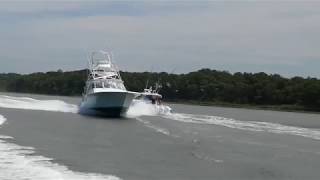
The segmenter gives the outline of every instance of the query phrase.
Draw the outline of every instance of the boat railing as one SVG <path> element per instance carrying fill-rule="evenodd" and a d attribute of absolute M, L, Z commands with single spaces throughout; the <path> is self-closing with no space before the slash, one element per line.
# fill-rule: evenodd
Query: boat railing
<path fill-rule="evenodd" d="M 121 76 L 118 69 L 116 65 L 112 63 L 112 53 L 110 53 L 102 51 L 96 51 L 98 52 L 93 52 L 91 53 L 91 57 L 88 59 L 89 63 L 89 68 L 87 85 L 87 89 L 88 91 L 94 88 L 112 88 L 116 89 L 127 90 L 126 89 L 121 78 Z"/>

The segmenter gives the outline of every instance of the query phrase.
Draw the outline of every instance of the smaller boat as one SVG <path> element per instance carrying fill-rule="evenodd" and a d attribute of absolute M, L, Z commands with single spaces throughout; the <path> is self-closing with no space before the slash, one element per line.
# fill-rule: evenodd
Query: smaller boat
<path fill-rule="evenodd" d="M 152 87 L 148 88 L 145 88 L 143 92 L 139 93 L 139 97 L 138 95 L 133 102 L 134 103 L 144 102 L 144 103 L 152 105 L 152 106 L 157 114 L 164 114 L 171 113 L 172 111 L 172 110 L 169 106 L 165 105 L 162 104 L 162 96 L 163 95 L 159 94 L 159 87 L 161 87 L 157 84 L 156 83 L 156 87 L 154 90 Z"/>
<path fill-rule="evenodd" d="M 149 103 L 157 105 L 161 105 L 162 95 L 159 94 L 157 90 L 153 90 L 151 86 L 148 90 L 148 88 L 144 89 L 144 90 L 141 94 L 140 92 L 140 96 L 138 96 L 138 100 L 139 98 L 144 100 Z"/>
<path fill-rule="evenodd" d="M 119 72 L 117 67 L 112 63 L 112 57 L 110 53 L 102 51 L 92 52 L 89 62 L 89 69 L 88 78 L 86 82 L 86 86 L 84 88 L 83 98 L 80 107 L 81 112 L 85 114 L 92 114 L 110 117 L 119 117 L 125 114 L 131 104 L 133 99 L 138 95 L 138 93 L 127 91 L 122 80 Z"/>

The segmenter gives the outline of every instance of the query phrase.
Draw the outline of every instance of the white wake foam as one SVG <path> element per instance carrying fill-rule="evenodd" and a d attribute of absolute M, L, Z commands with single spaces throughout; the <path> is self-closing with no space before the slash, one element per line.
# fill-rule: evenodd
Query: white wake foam
<path fill-rule="evenodd" d="M 126 115 L 126 116 L 130 118 L 134 118 L 145 126 L 154 130 L 159 133 L 169 136 L 177 137 L 176 135 L 172 135 L 167 129 L 163 128 L 162 128 L 151 123 L 150 121 L 140 118 L 140 116 L 154 116 L 163 115 L 168 113 L 172 110 L 171 109 L 169 106 L 163 105 L 155 105 L 142 100 L 133 100 L 133 101 Z"/>
<path fill-rule="evenodd" d="M 0 115 L 0 127 L 6 120 L 6 118 L 4 116 Z"/>
<path fill-rule="evenodd" d="M 2 95 L 0 95 L 0 107 L 4 108 L 21 109 L 35 110 L 52 111 L 64 112 L 79 113 L 79 106 L 73 104 L 69 104 L 63 101 L 59 100 L 40 100 L 27 97 L 17 97 Z M 164 105 L 154 105 L 141 100 L 133 100 L 133 101 L 126 115 L 128 117 L 133 118 L 141 116 L 154 116 L 166 114 L 171 111 L 171 107 Z"/>
<path fill-rule="evenodd" d="M 73 104 L 69 104 L 63 101 L 57 100 L 39 100 L 31 98 L 25 97 L 17 97 L 2 95 L 0 95 L 0 107 L 6 108 L 21 109 L 36 110 L 53 111 L 66 112 L 77 113 L 78 111 L 78 106 Z"/>
<path fill-rule="evenodd" d="M 280 124 L 274 123 L 265 122 L 251 121 L 243 121 L 227 118 L 215 116 L 199 115 L 190 114 L 168 113 L 168 114 L 161 116 L 167 119 L 174 120 L 182 122 L 190 123 L 203 124 L 207 124 L 218 125 L 227 127 L 232 128 L 244 130 L 255 131 L 268 132 L 280 134 L 285 134 L 301 136 L 314 139 L 316 140 L 320 140 L 320 129 L 299 128 L 301 127 L 288 126 Z"/>
<path fill-rule="evenodd" d="M 164 105 L 156 105 L 149 103 L 146 102 L 142 100 L 133 100 L 133 101 L 126 115 L 128 117 L 132 118 L 142 116 L 154 116 L 166 114 L 170 112 L 171 110 L 172 109 L 168 106 Z"/>
<path fill-rule="evenodd" d="M 107 175 L 88 173 L 75 172 L 70 170 L 65 166 L 51 162 L 52 159 L 42 156 L 38 156 L 34 155 L 34 148 L 30 147 L 20 146 L 19 145 L 7 142 L 6 139 L 13 139 L 9 136 L 0 136 L 0 180 L 25 180 L 29 179 L 36 180 L 119 180 L 119 178 L 111 175 Z M 0 126 L 7 120 L 0 114 Z"/>

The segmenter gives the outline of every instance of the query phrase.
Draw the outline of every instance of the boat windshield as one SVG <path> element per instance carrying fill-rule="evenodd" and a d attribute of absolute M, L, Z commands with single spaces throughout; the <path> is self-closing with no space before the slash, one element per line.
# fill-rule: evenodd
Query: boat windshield
<path fill-rule="evenodd" d="M 94 81 L 92 83 L 94 88 L 112 88 L 117 89 L 126 90 L 124 85 L 122 81 L 121 80 L 113 79 L 102 79 L 104 80 Z"/>

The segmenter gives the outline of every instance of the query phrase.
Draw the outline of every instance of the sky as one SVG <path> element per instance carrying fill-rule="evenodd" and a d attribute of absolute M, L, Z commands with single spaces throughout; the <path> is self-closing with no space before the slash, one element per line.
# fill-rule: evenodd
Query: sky
<path fill-rule="evenodd" d="M 98 0 L 84 1 L 69 0 L 64 1 L 58 0 L 54 1 L 48 0 L 37 1 L 17 0 L 6 1 L 0 0 L 0 73 L 27 73 L 49 71 L 61 69 L 65 71 L 82 69 L 86 68 L 88 52 L 99 50 L 108 50 L 113 52 L 115 62 L 122 71 L 162 71 L 178 73 L 185 73 L 203 68 L 208 68 L 233 72 L 257 72 L 276 73 L 288 77 L 298 76 L 309 77 L 320 77 L 320 1 L 265 1 L 261 0 L 251 1 L 236 0 L 232 1 L 193 1 L 189 0 L 181 1 L 162 1 L 158 0 L 138 1 L 106 1 Z"/>

